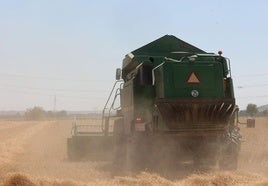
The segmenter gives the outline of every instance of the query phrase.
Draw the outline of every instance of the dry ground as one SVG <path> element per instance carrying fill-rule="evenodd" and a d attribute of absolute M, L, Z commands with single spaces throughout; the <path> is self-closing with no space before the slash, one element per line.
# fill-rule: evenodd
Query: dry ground
<path fill-rule="evenodd" d="M 49 185 L 60 186 L 93 185 L 188 185 L 192 186 L 223 185 L 256 185 L 260 186 L 268 184 L 268 118 L 257 118 L 256 123 L 256 128 L 247 128 L 242 125 L 240 126 L 244 141 L 242 147 L 239 162 L 238 171 L 234 172 L 210 172 L 200 173 L 180 170 L 172 173 L 174 175 L 172 179 L 152 173 L 144 172 L 131 176 L 120 174 L 115 175 L 111 165 L 107 162 L 94 162 L 90 161 L 74 162 L 67 161 L 66 152 L 66 138 L 70 135 L 71 125 L 71 121 L 43 121 L 39 122 L 19 121 L 14 122 L 10 121 L 0 121 L 0 185 L 12 186 L 19 185 L 44 186 Z"/>

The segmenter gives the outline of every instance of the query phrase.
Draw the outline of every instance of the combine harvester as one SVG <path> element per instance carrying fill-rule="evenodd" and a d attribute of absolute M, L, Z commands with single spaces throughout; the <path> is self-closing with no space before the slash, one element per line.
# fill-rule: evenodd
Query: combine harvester
<path fill-rule="evenodd" d="M 82 133 L 79 129 L 85 127 L 76 122 L 74 123 L 72 137 L 68 139 L 68 154 L 70 159 L 77 159 L 86 154 L 108 155 L 116 165 L 133 169 L 145 169 L 164 164 L 178 165 L 188 161 L 192 162 L 196 167 L 203 166 L 217 166 L 221 169 L 232 170 L 237 168 L 237 161 L 241 143 L 238 125 L 238 109 L 235 100 L 229 59 L 222 56 L 222 52 L 215 54 L 206 52 L 171 35 L 166 35 L 126 55 L 123 61 L 122 69 L 116 69 L 116 81 L 103 111 L 102 122 L 99 126 L 101 130 L 97 133 L 91 130 Z M 116 100 L 120 97 L 120 108 L 114 108 Z M 111 114 L 115 109 L 117 114 Z"/>

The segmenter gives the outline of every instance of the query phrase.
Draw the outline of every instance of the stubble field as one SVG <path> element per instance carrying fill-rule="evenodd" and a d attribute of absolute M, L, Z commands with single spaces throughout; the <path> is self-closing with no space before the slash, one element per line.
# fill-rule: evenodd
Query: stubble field
<path fill-rule="evenodd" d="M 89 161 L 71 162 L 67 160 L 66 149 L 66 138 L 70 136 L 71 124 L 71 120 L 49 121 L 0 121 L 0 185 L 9 186 L 17 185 L 28 186 L 46 186 L 50 185 L 57 186 L 67 186 L 92 185 L 96 186 L 103 185 L 149 185 L 154 185 L 203 186 L 216 185 L 214 186 L 229 185 L 239 186 L 246 185 L 250 186 L 254 185 L 261 186 L 268 185 L 268 118 L 256 118 L 256 128 L 247 128 L 243 125 L 240 125 L 243 142 L 239 159 L 238 170 L 234 172 L 224 172 L 215 170 L 211 170 L 204 172 L 198 172 L 191 170 L 177 170 L 172 172 L 172 176 L 168 176 L 150 172 L 142 172 L 132 175 L 123 173 L 116 169 L 108 162 L 99 162 Z"/>

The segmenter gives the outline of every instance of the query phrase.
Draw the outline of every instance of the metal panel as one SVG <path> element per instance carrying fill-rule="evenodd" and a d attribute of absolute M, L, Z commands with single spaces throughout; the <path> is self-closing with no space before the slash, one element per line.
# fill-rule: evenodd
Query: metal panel
<path fill-rule="evenodd" d="M 157 97 L 164 98 L 177 98 L 182 97 L 180 98 L 194 97 L 191 95 L 191 91 L 195 90 L 199 93 L 198 97 L 203 98 L 222 98 L 225 96 L 224 91 L 223 76 L 222 71 L 222 67 L 220 63 L 214 61 L 205 63 L 201 63 L 197 61 L 195 63 L 191 63 L 187 62 L 183 63 L 166 63 L 162 65 L 162 66 L 155 70 L 156 81 L 155 81 Z M 192 74 L 196 74 L 194 75 L 197 76 L 199 83 L 189 83 L 188 81 Z"/>
<path fill-rule="evenodd" d="M 186 98 L 184 99 L 157 99 L 156 104 L 161 116 L 163 119 L 166 125 L 169 129 L 207 129 L 224 128 L 228 124 L 231 117 L 235 108 L 235 99 L 217 99 L 201 98 L 197 99 L 191 98 Z"/>
<path fill-rule="evenodd" d="M 130 133 L 130 127 L 132 120 L 133 122 L 134 114 L 134 105 L 133 88 L 133 80 L 131 80 L 125 83 L 123 88 L 121 91 L 121 104 L 122 112 L 124 116 L 125 131 L 126 133 Z"/>

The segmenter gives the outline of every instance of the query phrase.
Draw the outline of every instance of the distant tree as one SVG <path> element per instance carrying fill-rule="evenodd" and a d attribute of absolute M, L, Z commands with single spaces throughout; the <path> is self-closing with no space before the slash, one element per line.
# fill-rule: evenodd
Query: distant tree
<path fill-rule="evenodd" d="M 239 112 L 239 116 L 246 116 L 247 113 L 246 110 L 240 110 Z"/>
<path fill-rule="evenodd" d="M 246 111 L 251 117 L 258 113 L 257 105 L 253 104 L 248 104 L 247 107 Z"/>
<path fill-rule="evenodd" d="M 67 116 L 67 112 L 64 110 L 57 112 L 57 116 L 62 117 L 66 117 Z"/>
<path fill-rule="evenodd" d="M 51 118 L 55 117 L 55 113 L 52 111 L 47 111 L 46 113 L 46 117 Z"/>
<path fill-rule="evenodd" d="M 46 113 L 46 117 L 51 118 L 59 118 L 66 117 L 67 116 L 67 112 L 63 110 L 61 111 L 57 111 L 55 112 L 51 111 L 47 111 Z"/>
<path fill-rule="evenodd" d="M 25 118 L 29 120 L 39 120 L 43 118 L 44 118 L 44 117 L 46 113 L 42 107 L 33 107 L 35 108 L 30 108 L 26 110 L 25 114 Z"/>
<path fill-rule="evenodd" d="M 268 110 L 264 110 L 263 113 L 264 116 L 268 116 Z"/>

